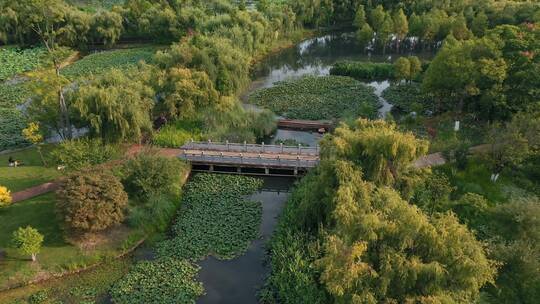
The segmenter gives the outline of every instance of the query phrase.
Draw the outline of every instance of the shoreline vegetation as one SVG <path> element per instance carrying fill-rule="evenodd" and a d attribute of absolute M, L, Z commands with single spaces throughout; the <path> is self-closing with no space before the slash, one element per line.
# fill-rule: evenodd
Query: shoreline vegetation
<path fill-rule="evenodd" d="M 540 3 L 528 1 L 459 1 L 413 0 L 409 1 L 287 0 L 236 1 L 64 0 L 0 1 L 0 44 L 0 82 L 0 109 L 0 150 L 34 144 L 27 150 L 0 156 L 0 160 L 13 167 L 0 167 L 0 265 L 0 286 L 84 267 L 99 262 L 106 263 L 83 273 L 0 293 L 0 300 L 20 304 L 51 303 L 194 303 L 204 292 L 195 263 L 209 256 L 228 260 L 242 255 L 260 232 L 262 205 L 245 197 L 261 188 L 261 180 L 243 176 L 196 174 L 182 187 L 190 171 L 189 164 L 148 150 L 101 170 L 95 166 L 125 155 L 124 144 L 149 144 L 175 148 L 189 139 L 254 143 L 276 132 L 275 115 L 303 119 L 330 119 L 341 123 L 320 140 L 320 164 L 300 180 L 291 194 L 267 249 L 270 273 L 259 295 L 262 303 L 397 303 L 458 302 L 490 304 L 520 302 L 530 304 L 540 297 L 540 274 L 536 271 L 540 257 L 540 185 L 540 97 L 538 72 L 540 67 Z M 335 39 L 317 39 L 304 56 L 301 48 L 274 58 L 298 75 L 310 72 L 306 65 L 327 58 L 340 60 L 326 77 L 307 76 L 253 92 L 247 99 L 267 110 L 241 104 L 260 61 L 321 31 L 347 25 L 356 33 Z M 57 192 L 12 204 L 11 191 L 23 189 L 49 177 L 63 176 Z M 383 98 L 395 104 L 394 111 L 383 119 L 376 119 L 381 100 L 359 80 L 384 80 Z M 418 168 L 413 162 L 431 151 L 445 164 L 431 168 Z M 125 258 L 114 257 L 146 237 L 144 248 Z M 312 141 L 313 134 L 281 132 L 292 142 Z M 368 53 L 393 64 L 350 61 Z M 114 49 L 120 42 L 150 42 L 143 47 Z M 418 50 L 436 53 L 428 63 L 412 55 Z M 73 62 L 75 52 L 89 52 L 104 49 Z M 338 49 L 342 38 L 351 47 L 345 53 Z M 60 144 L 45 143 L 54 135 Z"/>

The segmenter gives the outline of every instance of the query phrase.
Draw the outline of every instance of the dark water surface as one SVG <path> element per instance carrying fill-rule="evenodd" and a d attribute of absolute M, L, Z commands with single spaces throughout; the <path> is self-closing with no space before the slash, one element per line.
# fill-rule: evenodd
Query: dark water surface
<path fill-rule="evenodd" d="M 264 179 L 265 183 L 262 191 L 249 197 L 249 199 L 262 202 L 263 208 L 262 222 L 260 229 L 260 238 L 252 242 L 247 252 L 243 255 L 232 260 L 222 261 L 210 256 L 198 264 L 202 267 L 198 278 L 203 282 L 206 294 L 198 300 L 198 303 L 207 304 L 221 303 L 225 304 L 258 303 L 257 293 L 264 283 L 265 276 L 268 272 L 268 265 L 264 263 L 266 251 L 265 245 L 272 234 L 277 223 L 277 218 L 281 212 L 288 197 L 288 190 L 293 183 L 294 179 L 269 177 Z"/>

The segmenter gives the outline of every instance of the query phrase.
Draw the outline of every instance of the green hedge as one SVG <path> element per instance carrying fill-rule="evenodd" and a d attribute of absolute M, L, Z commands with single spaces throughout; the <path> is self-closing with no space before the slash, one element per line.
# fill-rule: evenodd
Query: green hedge
<path fill-rule="evenodd" d="M 330 73 L 332 75 L 347 76 L 352 77 L 356 79 L 369 80 L 390 79 L 394 79 L 394 68 L 393 64 L 389 63 L 357 62 L 359 61 L 339 61 L 331 68 Z"/>

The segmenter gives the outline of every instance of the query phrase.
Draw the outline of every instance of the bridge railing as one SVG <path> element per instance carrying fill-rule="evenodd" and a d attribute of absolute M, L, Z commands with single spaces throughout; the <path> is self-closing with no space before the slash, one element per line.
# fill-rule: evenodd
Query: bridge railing
<path fill-rule="evenodd" d="M 258 156 L 260 157 L 246 156 L 241 153 L 236 155 L 212 154 L 204 154 L 204 152 L 198 153 L 188 153 L 185 149 L 182 154 L 179 155 L 180 158 L 194 162 L 200 162 L 216 164 L 239 165 L 266 166 L 270 167 L 291 168 L 312 168 L 317 166 L 319 162 L 318 159 L 303 159 L 299 157 L 295 159 L 287 158 L 281 158 L 278 154 L 276 157 Z"/>
<path fill-rule="evenodd" d="M 320 154 L 320 149 L 318 146 L 314 147 L 308 147 L 299 145 L 297 146 L 287 146 L 282 144 L 278 145 L 254 144 L 243 143 L 215 142 L 210 141 L 206 142 L 201 142 L 189 141 L 181 147 L 181 149 L 198 150 L 207 150 L 229 152 L 263 153 L 287 154 L 300 155 L 311 155 L 316 156 Z"/>

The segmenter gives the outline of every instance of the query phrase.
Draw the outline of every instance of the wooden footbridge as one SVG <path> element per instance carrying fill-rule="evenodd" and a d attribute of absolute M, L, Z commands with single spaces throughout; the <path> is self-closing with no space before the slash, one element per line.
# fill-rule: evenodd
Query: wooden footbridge
<path fill-rule="evenodd" d="M 180 148 L 180 158 L 191 162 L 193 167 L 192 171 L 206 171 L 222 173 L 229 173 L 255 175 L 286 176 L 295 176 L 301 174 L 318 165 L 319 161 L 319 147 L 313 147 L 274 145 L 238 143 L 232 143 L 196 142 L 190 141 Z"/>
<path fill-rule="evenodd" d="M 277 123 L 278 128 L 281 128 L 295 130 L 301 130 L 316 131 L 323 130 L 326 132 L 333 130 L 334 124 L 330 121 L 325 121 L 303 120 L 279 119 Z"/>

